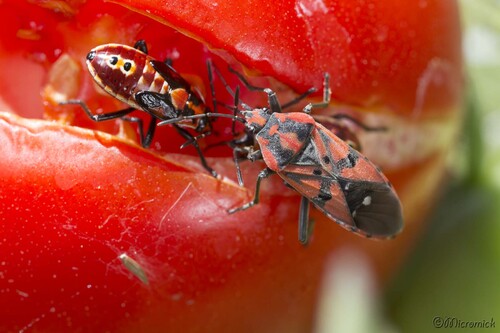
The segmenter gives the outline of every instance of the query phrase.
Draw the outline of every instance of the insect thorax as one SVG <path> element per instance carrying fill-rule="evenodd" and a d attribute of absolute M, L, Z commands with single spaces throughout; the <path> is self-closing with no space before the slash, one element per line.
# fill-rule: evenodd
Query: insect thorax
<path fill-rule="evenodd" d="M 315 122 L 311 117 L 301 113 L 272 113 L 266 124 L 256 135 L 256 139 L 260 147 L 264 159 L 268 167 L 276 171 L 282 170 L 289 163 L 300 155 L 311 140 L 311 134 L 315 127 Z"/>

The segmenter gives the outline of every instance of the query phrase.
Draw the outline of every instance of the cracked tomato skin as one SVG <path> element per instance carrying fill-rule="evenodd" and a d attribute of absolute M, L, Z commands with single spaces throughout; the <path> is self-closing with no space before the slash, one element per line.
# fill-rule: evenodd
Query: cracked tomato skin
<path fill-rule="evenodd" d="M 59 332 L 306 332 L 312 329 L 321 276 L 327 258 L 341 248 L 356 247 L 368 256 L 382 285 L 396 271 L 424 227 L 423 219 L 439 190 L 446 160 L 445 153 L 452 144 L 458 129 L 461 87 L 460 33 L 456 3 L 444 0 L 411 2 L 394 1 L 300 1 L 292 3 L 256 0 L 248 2 L 204 1 L 127 0 L 110 2 L 74 0 L 70 1 L 2 1 L 0 15 L 4 27 L 0 40 L 0 245 L 0 332 Z M 134 126 L 118 121 L 92 123 L 79 108 L 57 106 L 59 99 L 82 98 L 97 112 L 117 110 L 123 105 L 96 89 L 84 66 L 85 55 L 93 46 L 113 42 L 131 45 L 138 39 L 145 39 L 154 58 L 173 58 L 175 67 L 203 91 L 208 85 L 204 60 L 212 58 L 233 87 L 238 82 L 225 71 L 225 61 L 237 67 L 239 62 L 251 73 L 275 78 L 256 78 L 251 82 L 287 93 L 280 81 L 299 93 L 312 86 L 320 87 L 323 71 L 332 73 L 332 96 L 337 107 L 373 117 L 383 115 L 390 132 L 362 142 L 365 154 L 382 166 L 401 198 L 405 214 L 406 229 L 395 240 L 379 242 L 351 235 L 314 209 L 315 231 L 309 246 L 303 248 L 297 240 L 297 218 L 300 198 L 275 176 L 263 183 L 261 203 L 244 212 L 228 215 L 225 211 L 248 201 L 253 193 L 234 182 L 235 168 L 226 148 L 210 151 L 209 164 L 228 179 L 216 180 L 207 174 L 192 151 L 178 153 L 182 140 L 168 127 L 159 128 L 151 149 L 139 148 Z M 243 163 L 244 179 L 250 188 L 262 164 Z M 242 99 L 263 106 L 265 98 L 242 91 Z M 215 125 L 221 135 L 228 134 L 227 123 L 221 119 Z M 413 143 L 427 142 L 434 150 L 421 149 Z M 224 88 L 216 84 L 217 96 L 224 96 Z"/>
<path fill-rule="evenodd" d="M 349 104 L 368 106 L 388 103 L 400 114 L 414 112 L 417 89 L 426 89 L 425 107 L 441 111 L 457 104 L 462 90 L 460 39 L 458 20 L 458 7 L 454 1 L 415 1 L 403 3 L 397 0 L 372 1 L 360 0 L 349 1 L 335 0 L 318 1 L 308 0 L 269 2 L 258 0 L 240 2 L 222 1 L 144 0 L 138 3 L 134 0 L 114 0 L 186 32 L 217 49 L 223 49 L 247 66 L 261 73 L 274 76 L 297 91 L 304 91 L 312 86 L 321 87 L 323 72 L 328 71 L 331 75 L 332 98 Z M 432 76 L 433 67 L 439 67 L 439 71 Z"/>

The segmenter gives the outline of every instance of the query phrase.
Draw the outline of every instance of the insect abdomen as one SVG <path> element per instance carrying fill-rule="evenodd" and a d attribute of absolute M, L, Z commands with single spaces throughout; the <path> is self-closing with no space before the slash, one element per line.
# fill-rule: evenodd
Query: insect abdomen
<path fill-rule="evenodd" d="M 117 44 L 106 44 L 98 47 L 92 50 L 87 58 L 87 64 L 89 69 L 97 84 L 110 94 L 120 100 L 134 107 L 139 108 L 134 97 L 137 92 L 142 91 L 149 91 L 161 93 L 165 93 L 168 89 L 168 85 L 166 82 L 151 65 L 152 58 L 137 49 L 128 46 Z"/>

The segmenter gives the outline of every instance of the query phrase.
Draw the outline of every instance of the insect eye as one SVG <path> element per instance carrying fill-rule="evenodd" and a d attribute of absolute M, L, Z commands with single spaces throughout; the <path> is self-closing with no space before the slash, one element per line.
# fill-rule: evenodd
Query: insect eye
<path fill-rule="evenodd" d="M 110 63 L 112 65 L 116 65 L 118 62 L 118 57 L 114 56 L 112 58 L 111 56 Z"/>
<path fill-rule="evenodd" d="M 125 71 L 129 71 L 130 70 L 132 66 L 130 62 L 125 62 L 124 66 L 123 67 Z"/>
<path fill-rule="evenodd" d="M 94 59 L 96 54 L 96 51 L 92 51 L 88 53 L 86 59 L 90 61 Z"/>

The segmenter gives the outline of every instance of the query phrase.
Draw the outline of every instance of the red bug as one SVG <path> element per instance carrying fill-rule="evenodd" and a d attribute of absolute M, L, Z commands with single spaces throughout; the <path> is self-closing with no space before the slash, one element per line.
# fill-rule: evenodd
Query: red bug
<path fill-rule="evenodd" d="M 260 186 L 262 180 L 275 173 L 279 175 L 288 185 L 302 195 L 299 216 L 299 241 L 305 245 L 310 238 L 309 217 L 309 207 L 311 203 L 331 219 L 346 229 L 366 237 L 383 238 L 392 238 L 402 230 L 403 222 L 401 204 L 391 184 L 378 168 L 364 156 L 313 118 L 310 114 L 311 108 L 328 106 L 330 93 L 328 86 L 328 77 L 326 73 L 323 103 L 309 104 L 300 112 L 281 113 L 281 106 L 274 91 L 266 88 L 262 90 L 268 94 L 269 108 L 255 109 L 242 112 L 244 120 L 238 117 L 234 119 L 245 123 L 246 127 L 253 135 L 258 148 L 247 147 L 247 158 L 253 162 L 262 158 L 267 167 L 258 174 L 253 200 L 240 207 L 229 209 L 230 214 L 250 208 L 259 202 Z M 159 126 L 187 118 L 183 117 L 162 122 Z M 232 115 L 206 114 L 211 117 L 232 117 Z M 340 125 L 338 133 L 342 133 Z"/>
<path fill-rule="evenodd" d="M 204 103 L 203 99 L 179 73 L 166 62 L 159 61 L 147 55 L 147 47 L 144 41 L 140 40 L 132 47 L 120 44 L 107 44 L 98 46 L 89 52 L 86 59 L 88 69 L 97 84 L 113 97 L 129 105 L 126 109 L 98 115 L 92 114 L 85 102 L 78 100 L 70 100 L 60 104 L 77 104 L 81 106 L 90 118 L 96 122 L 119 118 L 137 123 L 140 135 L 141 145 L 146 148 L 150 146 L 155 132 L 157 120 L 165 120 L 181 116 L 196 115 L 203 115 L 211 110 Z M 197 142 L 198 139 L 211 133 L 211 125 L 207 116 L 178 122 L 173 125 L 177 132 L 188 141 L 183 145 L 193 144 L 205 169 L 217 178 L 217 173 L 209 167 Z M 126 116 L 135 110 L 141 110 L 149 114 L 151 118 L 147 132 L 143 134 L 143 124 L 140 118 Z M 195 137 L 184 128 L 189 128 L 201 134 Z"/>

